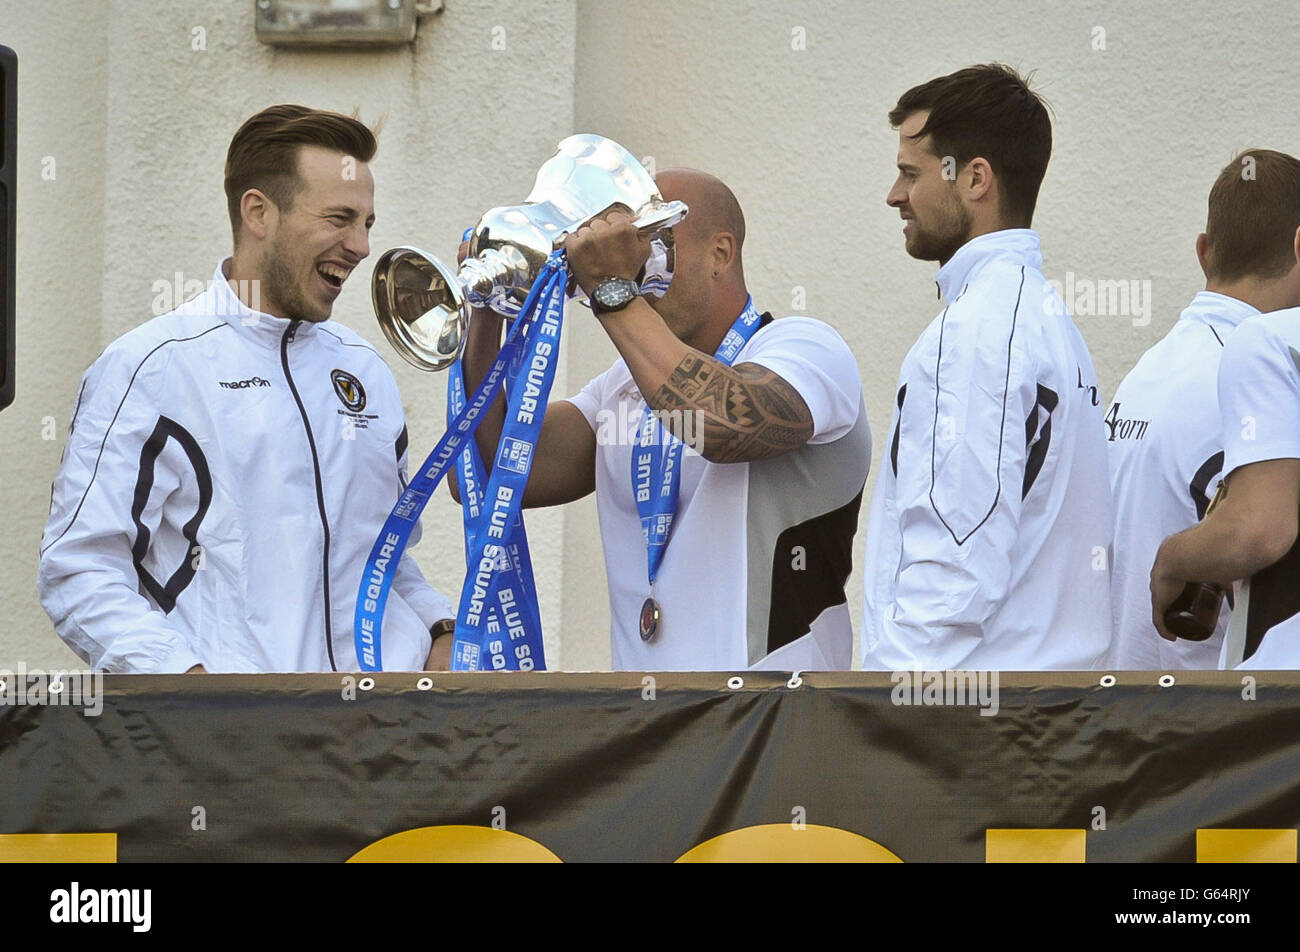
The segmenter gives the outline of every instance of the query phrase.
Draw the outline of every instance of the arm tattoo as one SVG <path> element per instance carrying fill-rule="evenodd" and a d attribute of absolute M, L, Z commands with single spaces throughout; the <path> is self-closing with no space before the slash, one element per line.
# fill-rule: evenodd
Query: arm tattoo
<path fill-rule="evenodd" d="M 776 373 L 752 362 L 729 367 L 714 359 L 690 353 L 679 363 L 663 386 L 647 402 L 657 411 L 664 426 L 712 462 L 739 462 L 772 457 L 797 449 L 812 437 L 814 430 L 811 414 L 800 394 Z"/>

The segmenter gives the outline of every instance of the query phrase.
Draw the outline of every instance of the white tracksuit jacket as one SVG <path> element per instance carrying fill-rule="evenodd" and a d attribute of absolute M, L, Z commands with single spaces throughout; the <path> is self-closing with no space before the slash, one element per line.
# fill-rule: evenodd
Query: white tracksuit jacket
<path fill-rule="evenodd" d="M 936 280 L 947 305 L 912 347 L 901 367 L 890 439 L 885 447 L 868 523 L 864 572 L 863 667 L 868 670 L 941 669 L 1087 669 L 1101 662 L 1110 634 L 1109 566 L 1112 525 L 1104 427 L 1091 357 L 1060 298 L 1044 279 L 1037 232 L 1012 228 L 980 236 L 966 243 L 938 272 Z"/>
<path fill-rule="evenodd" d="M 310 323 L 277 318 L 245 308 L 226 281 L 221 263 L 207 292 L 117 339 L 88 369 L 82 380 L 42 542 L 38 584 L 42 602 L 60 636 L 93 667 L 112 672 L 181 673 L 197 663 L 216 673 L 358 670 L 352 631 L 356 593 L 366 558 L 406 476 L 407 432 L 396 381 L 378 351 L 336 322 Z M 430 626 L 455 614 L 450 602 L 429 585 L 408 553 L 401 564 L 387 607 L 382 643 L 385 669 L 422 669 L 430 649 Z"/>

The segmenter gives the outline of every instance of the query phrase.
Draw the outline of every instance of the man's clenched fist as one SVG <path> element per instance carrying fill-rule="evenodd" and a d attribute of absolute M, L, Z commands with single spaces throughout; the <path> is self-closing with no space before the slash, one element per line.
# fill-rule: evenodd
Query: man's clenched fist
<path fill-rule="evenodd" d="M 621 211 L 611 211 L 581 228 L 566 239 L 565 248 L 571 270 L 583 291 L 590 294 L 596 285 L 606 278 L 613 277 L 637 280 L 649 256 L 651 245 L 650 236 L 639 237 L 631 215 Z"/>

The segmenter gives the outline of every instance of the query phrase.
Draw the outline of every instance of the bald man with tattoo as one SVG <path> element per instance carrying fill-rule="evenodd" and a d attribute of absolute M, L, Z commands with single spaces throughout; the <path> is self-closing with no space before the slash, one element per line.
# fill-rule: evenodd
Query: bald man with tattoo
<path fill-rule="evenodd" d="M 853 635 L 844 590 L 872 447 L 857 363 L 843 339 L 826 323 L 802 315 L 775 319 L 755 307 L 746 287 L 742 264 L 744 216 L 732 190 L 713 176 L 691 169 L 662 170 L 655 180 L 665 200 L 684 200 L 691 212 L 673 231 L 668 253 L 671 281 L 662 297 L 639 294 L 652 243 L 638 236 L 629 215 L 614 211 L 576 232 L 565 245 L 570 266 L 599 324 L 622 356 L 610 368 L 570 399 L 550 403 L 535 453 L 524 506 L 556 506 L 596 492 L 609 587 L 613 667 L 618 670 L 848 669 Z M 502 320 L 490 311 L 475 314 L 465 360 L 468 386 L 481 379 L 501 343 Z M 493 459 L 505 411 L 499 400 L 478 431 L 485 462 Z M 569 334 L 588 332 L 586 309 L 571 308 Z"/>

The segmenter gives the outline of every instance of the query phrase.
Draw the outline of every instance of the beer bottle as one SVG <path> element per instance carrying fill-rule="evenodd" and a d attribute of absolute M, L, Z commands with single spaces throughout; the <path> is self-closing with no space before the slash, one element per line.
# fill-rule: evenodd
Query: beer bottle
<path fill-rule="evenodd" d="M 1223 587 L 1213 583 L 1199 582 L 1188 582 L 1181 593 L 1166 610 L 1164 617 L 1165 627 L 1178 638 L 1189 641 L 1201 642 L 1210 638 L 1215 631 L 1226 591 Z M 1207 517 L 1227 492 L 1226 483 L 1220 480 L 1215 495 L 1206 510 Z"/>
<path fill-rule="evenodd" d="M 1166 628 L 1180 639 L 1197 642 L 1205 641 L 1214 633 L 1226 591 L 1218 584 L 1189 582 L 1166 610 L 1164 617 Z"/>

